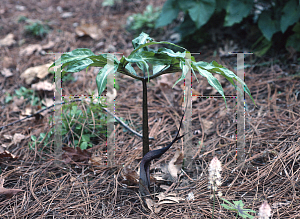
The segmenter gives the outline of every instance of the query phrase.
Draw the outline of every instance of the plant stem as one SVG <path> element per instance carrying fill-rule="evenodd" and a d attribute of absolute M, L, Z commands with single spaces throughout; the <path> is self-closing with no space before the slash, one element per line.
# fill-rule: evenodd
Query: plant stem
<path fill-rule="evenodd" d="M 149 144 L 148 127 L 148 113 L 147 96 L 147 79 L 149 78 L 145 77 L 144 77 L 142 81 L 143 85 L 143 139 L 143 156 L 145 156 L 145 154 L 149 152 Z"/>
<path fill-rule="evenodd" d="M 148 128 L 149 130 L 148 123 L 148 113 L 147 96 L 147 84 L 146 69 L 144 64 L 143 69 L 143 76 L 144 76 L 142 80 L 143 86 L 143 158 L 149 151 L 149 133 Z"/>

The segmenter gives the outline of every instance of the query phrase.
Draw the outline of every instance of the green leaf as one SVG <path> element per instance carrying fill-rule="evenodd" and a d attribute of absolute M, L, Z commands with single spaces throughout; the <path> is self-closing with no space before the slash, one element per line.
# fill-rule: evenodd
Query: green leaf
<path fill-rule="evenodd" d="M 253 6 L 253 0 L 230 0 L 228 3 L 226 10 L 227 13 L 225 19 L 224 26 L 231 26 L 236 23 L 240 23 L 241 22 L 243 18 L 248 16 Z"/>
<path fill-rule="evenodd" d="M 100 67 L 104 67 L 107 63 L 107 54 L 99 54 L 101 55 L 90 56 L 89 59 L 90 59 L 95 63 L 90 66 Z M 119 62 L 116 58 L 115 56 L 114 59 L 114 63 L 116 64 L 120 63 Z"/>
<path fill-rule="evenodd" d="M 263 11 L 260 16 L 258 22 L 258 26 L 261 31 L 267 40 L 271 41 L 273 34 L 279 31 L 280 31 L 280 25 L 278 20 L 274 20 L 273 21 L 272 16 L 270 11 Z"/>
<path fill-rule="evenodd" d="M 154 65 L 153 68 L 153 75 L 154 75 L 159 72 L 162 71 L 163 71 L 169 68 L 171 66 L 169 65 Z"/>
<path fill-rule="evenodd" d="M 248 212 L 255 213 L 257 212 L 251 209 L 245 209 L 243 208 L 244 206 L 243 202 L 241 200 L 237 201 L 233 201 L 234 204 L 231 203 L 225 199 L 221 198 L 224 201 L 230 205 L 222 204 L 221 205 L 226 209 L 231 210 L 237 212 L 238 216 L 241 216 L 243 218 L 249 218 L 251 219 L 255 217 L 249 214 L 248 213 Z"/>
<path fill-rule="evenodd" d="M 295 0 L 289 0 L 285 5 L 282 11 L 282 14 L 280 22 L 280 27 L 283 34 L 291 24 L 292 25 L 298 21 L 300 17 L 300 5 L 296 3 L 298 2 Z"/>
<path fill-rule="evenodd" d="M 186 62 L 182 60 L 181 60 L 179 64 L 179 65 L 182 70 L 182 74 L 180 78 L 176 81 L 172 88 L 174 88 L 175 85 L 182 80 L 185 79 L 186 75 L 188 72 L 190 68 L 185 64 Z"/>
<path fill-rule="evenodd" d="M 94 56 L 95 54 L 88 49 L 84 48 L 79 48 L 65 54 L 62 54 L 60 59 L 56 60 L 49 68 L 49 69 L 54 66 L 57 65 L 59 65 L 75 61 L 80 61 L 80 60 L 88 58 L 90 56 Z"/>
<path fill-rule="evenodd" d="M 184 50 L 186 50 L 186 49 L 182 47 L 172 43 L 164 41 L 158 42 L 154 42 L 156 41 L 152 42 L 151 42 L 143 44 L 139 46 L 135 49 L 132 51 L 130 55 L 134 54 L 134 53 L 138 52 L 138 50 L 148 46 L 150 45 L 161 44 L 167 44 L 175 46 L 180 48 Z"/>
<path fill-rule="evenodd" d="M 152 42 L 154 40 L 150 37 L 149 36 L 149 35 L 143 32 L 138 36 L 138 37 L 132 40 L 132 44 L 134 48 L 135 49 L 141 45 L 145 44 L 148 41 Z M 142 50 L 144 51 L 148 51 L 148 49 L 146 48 L 144 49 Z"/>
<path fill-rule="evenodd" d="M 176 54 L 173 50 L 165 48 L 160 48 L 157 52 L 157 54 L 167 54 L 169 57 L 182 58 L 184 59 L 186 55 L 186 51 L 182 52 L 176 52 Z"/>
<path fill-rule="evenodd" d="M 90 135 L 86 134 L 84 134 L 83 136 L 82 134 L 82 139 L 80 139 L 84 142 L 90 142 Z"/>
<path fill-rule="evenodd" d="M 136 75 L 137 75 L 136 71 L 135 70 L 131 65 L 129 62 L 125 67 L 125 69 L 129 71 L 131 74 Z"/>
<path fill-rule="evenodd" d="M 71 61 L 73 62 L 69 62 L 67 68 L 64 70 L 67 72 L 78 72 L 86 68 L 92 64 L 94 62 L 91 59 L 87 58 L 86 59 Z"/>
<path fill-rule="evenodd" d="M 255 55 L 260 57 L 267 53 L 267 51 L 271 48 L 272 44 L 272 41 L 267 40 L 264 36 L 262 36 L 252 45 L 252 50 L 253 48 L 254 52 Z"/>
<path fill-rule="evenodd" d="M 156 25 L 155 26 L 156 28 L 168 25 L 169 24 L 175 19 L 176 19 L 178 14 L 180 10 L 177 3 L 177 0 L 167 0 L 164 4 L 162 10 L 162 11 L 159 17 L 156 21 Z"/>
<path fill-rule="evenodd" d="M 81 143 L 80 146 L 80 147 L 82 150 L 87 149 L 87 141 L 86 143 L 85 141 Z"/>
<path fill-rule="evenodd" d="M 145 53 L 141 54 L 142 53 L 134 53 L 136 54 L 129 55 L 127 59 L 125 56 L 126 61 L 130 62 L 131 63 L 136 63 L 141 70 L 143 71 L 143 67 L 144 65 L 146 69 L 149 76 L 149 66 L 147 62 L 150 58 L 149 56 L 145 55 Z M 153 52 L 143 51 L 144 52 L 148 52 L 147 54 L 151 53 Z"/>
<path fill-rule="evenodd" d="M 31 134 L 31 139 L 32 141 L 36 141 L 36 136 L 32 135 Z"/>
<path fill-rule="evenodd" d="M 111 72 L 111 74 L 116 72 L 118 68 L 118 65 L 114 65 L 113 69 L 108 69 L 108 64 L 101 69 L 100 69 L 98 74 L 96 78 L 96 82 L 98 90 L 98 93 L 100 97 L 102 93 L 105 89 L 107 84 L 107 77 Z"/>
<path fill-rule="evenodd" d="M 213 14 L 215 10 L 216 4 L 215 0 L 201 0 L 197 1 L 191 0 L 187 0 L 189 1 L 184 1 L 184 5 L 189 5 L 190 2 L 190 6 L 188 10 L 189 14 L 191 18 L 195 23 L 198 30 L 201 26 L 202 26 L 207 23 L 210 18 Z"/>
<path fill-rule="evenodd" d="M 218 91 L 222 96 L 225 102 L 227 108 L 226 100 L 223 90 L 222 86 L 221 85 L 217 79 L 208 71 L 199 67 L 200 66 L 195 65 L 196 67 L 196 68 L 200 74 L 201 75 L 207 79 L 208 83 Z"/>
<path fill-rule="evenodd" d="M 43 138 L 47 135 L 44 133 L 40 133 L 40 138 L 43 139 L 45 139 Z"/>
<path fill-rule="evenodd" d="M 288 37 L 286 44 L 286 47 L 291 47 L 297 51 L 300 52 L 300 34 L 296 33 Z"/>
<path fill-rule="evenodd" d="M 244 86 L 244 91 L 249 95 L 253 102 L 255 104 L 254 100 L 251 95 L 249 88 L 247 86 L 243 81 L 243 80 L 238 77 L 238 76 L 228 69 L 219 64 L 215 61 L 213 61 L 210 63 L 208 63 L 200 61 L 201 62 L 192 62 L 192 68 L 194 68 L 194 70 L 198 70 L 197 68 L 195 69 L 194 67 L 198 67 L 204 70 L 206 70 L 212 73 L 216 73 L 221 75 L 225 77 L 241 94 L 243 94 L 241 90 L 235 84 L 233 80 L 234 79 L 240 83 Z"/>

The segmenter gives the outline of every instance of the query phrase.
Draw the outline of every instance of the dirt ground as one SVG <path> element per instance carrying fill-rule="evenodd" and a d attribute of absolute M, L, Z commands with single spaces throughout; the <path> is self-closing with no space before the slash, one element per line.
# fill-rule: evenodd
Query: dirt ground
<path fill-rule="evenodd" d="M 156 195 L 160 194 L 149 209 L 139 196 L 136 175 L 142 155 L 142 142 L 140 138 L 129 133 L 119 124 L 115 124 L 115 162 L 113 167 L 105 166 L 105 138 L 101 134 L 94 148 L 89 148 L 85 155 L 93 158 L 75 162 L 56 162 L 53 147 L 53 138 L 46 148 L 41 142 L 32 149 L 28 145 L 32 136 L 50 132 L 49 117 L 54 114 L 51 109 L 44 112 L 42 118 L 31 118 L 6 127 L 0 130 L 0 218 L 212 218 L 213 201 L 208 184 L 208 170 L 210 162 L 215 155 L 222 162 L 221 185 L 217 190 L 222 192 L 222 197 L 232 202 L 242 200 L 246 208 L 258 211 L 264 200 L 268 201 L 272 211 L 272 218 L 300 218 L 300 77 L 300 67 L 296 54 L 283 54 L 258 58 L 253 55 L 245 57 L 245 81 L 249 88 L 257 106 L 256 108 L 248 96 L 245 96 L 245 138 L 246 144 L 244 166 L 236 162 L 236 108 L 234 99 L 227 98 L 228 110 L 222 98 L 194 98 L 192 105 L 193 109 L 192 120 L 194 155 L 192 168 L 184 169 L 177 183 L 156 177 L 155 190 Z M 30 68 L 47 64 L 55 60 L 53 53 L 69 52 L 77 48 L 89 48 L 95 53 L 107 52 L 122 53 L 127 56 L 132 49 L 131 40 L 135 37 L 125 29 L 126 19 L 129 15 L 143 12 L 148 3 L 160 7 L 164 3 L 157 0 L 143 1 L 124 1 L 112 7 L 103 7 L 100 0 L 85 1 L 81 0 L 44 0 L 40 1 L 26 0 L 0 0 L 0 40 L 11 34 L 0 48 L 0 126 L 4 126 L 53 103 L 48 99 L 53 99 L 53 91 L 45 89 L 49 84 L 38 84 L 43 87 L 35 93 L 44 101 L 35 107 L 25 98 L 12 97 L 21 86 L 28 89 L 40 82 L 53 82 L 53 74 L 41 75 L 29 72 L 30 77 L 24 73 Z M 149 84 L 148 91 L 149 113 L 149 135 L 156 138 L 151 141 L 150 150 L 164 146 L 174 138 L 182 113 L 183 81 L 170 90 L 180 73 L 167 76 Z M 142 109 L 142 91 L 141 84 L 127 77 L 120 76 L 116 79 L 119 86 L 116 97 L 116 115 L 127 121 L 130 127 L 141 133 Z M 97 71 L 93 69 L 75 74 L 76 81 L 63 82 L 63 91 L 65 95 L 78 94 L 88 94 L 97 90 L 95 82 Z M 219 49 L 210 44 L 199 48 L 201 55 L 195 55 L 195 59 L 210 62 L 214 60 L 235 72 L 236 56 L 213 55 Z M 26 21 L 21 21 L 20 17 L 42 21 L 50 26 L 49 34 L 36 38 L 25 32 Z M 164 155 L 151 165 L 153 176 L 159 176 L 159 172 L 169 163 L 177 150 L 184 147 L 183 142 L 178 142 Z M 217 94 L 202 77 L 198 76 L 199 84 L 193 76 L 193 93 L 204 96 L 212 96 Z M 235 218 L 236 214 L 223 208 L 221 199 L 217 198 L 214 212 L 216 218 Z M 235 90 L 228 82 L 220 80 L 226 95 L 235 95 Z M 11 189 L 12 197 L 3 195 L 4 188 Z M 167 38 L 168 28 L 159 39 Z M 287 61 L 281 62 L 283 56 Z"/>

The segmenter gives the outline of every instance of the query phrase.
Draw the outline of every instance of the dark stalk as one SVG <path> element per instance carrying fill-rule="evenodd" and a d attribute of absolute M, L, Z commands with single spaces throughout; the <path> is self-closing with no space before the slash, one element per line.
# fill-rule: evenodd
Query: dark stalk
<path fill-rule="evenodd" d="M 145 66 L 143 70 L 144 76 L 143 80 L 142 78 L 143 90 L 143 139 L 142 137 L 143 143 L 143 158 L 149 151 L 149 138 L 148 133 L 149 135 L 148 126 L 148 113 L 147 96 L 147 77 L 145 77 Z"/>

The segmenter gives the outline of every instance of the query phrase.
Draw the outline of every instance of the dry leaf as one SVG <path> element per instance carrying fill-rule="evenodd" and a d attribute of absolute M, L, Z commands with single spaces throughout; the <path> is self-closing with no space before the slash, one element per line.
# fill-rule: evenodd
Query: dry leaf
<path fill-rule="evenodd" d="M 182 200 L 186 200 L 185 199 L 180 197 L 176 197 L 177 194 L 172 192 L 173 193 L 168 193 L 166 196 L 162 191 L 160 194 L 156 196 L 159 200 L 159 203 L 157 204 L 173 204 L 174 202 L 178 203 Z"/>
<path fill-rule="evenodd" d="M 10 153 L 9 151 L 5 150 L 4 151 L 0 153 L 0 158 L 4 158 L 15 159 L 19 158 L 15 155 Z"/>
<path fill-rule="evenodd" d="M 75 32 L 79 37 L 86 36 L 86 35 L 89 36 L 95 40 L 99 40 L 103 35 L 102 31 L 98 27 L 97 25 L 93 24 L 83 24 L 80 26 L 76 27 Z"/>
<path fill-rule="evenodd" d="M 124 168 L 124 173 L 122 173 L 123 178 L 122 183 L 124 183 L 128 185 L 138 185 L 139 183 L 139 176 L 137 172 L 133 170 L 126 168 Z"/>
<path fill-rule="evenodd" d="M 0 47 L 3 46 L 10 46 L 16 43 L 16 41 L 14 39 L 14 35 L 11 33 L 9 34 L 4 38 L 0 40 Z"/>
<path fill-rule="evenodd" d="M 20 77 L 23 79 L 25 79 L 26 84 L 31 84 L 32 81 L 37 77 L 41 79 L 45 77 L 49 74 L 48 69 L 51 65 L 51 63 L 43 65 L 32 67 L 31 67 L 27 69 L 22 73 Z"/>
<path fill-rule="evenodd" d="M 17 144 L 21 142 L 22 140 L 26 138 L 26 136 L 18 133 L 15 133 L 13 137 L 13 144 Z"/>
<path fill-rule="evenodd" d="M 42 46 L 39 44 L 31 44 L 29 45 L 25 48 L 20 50 L 19 55 L 22 56 L 27 56 L 32 55 L 35 51 L 40 52 L 42 50 Z"/>
<path fill-rule="evenodd" d="M 147 206 L 153 213 L 153 209 L 152 206 L 154 206 L 154 201 L 152 199 L 146 198 L 145 201 L 147 205 Z"/>
<path fill-rule="evenodd" d="M 173 180 L 177 180 L 178 176 L 178 174 L 182 166 L 183 160 L 183 153 L 178 149 L 175 154 L 173 158 L 171 160 L 168 165 L 168 170 L 173 179 Z"/>
<path fill-rule="evenodd" d="M 12 135 L 8 135 L 4 134 L 3 137 L 8 140 L 12 140 L 13 138 L 13 136 Z"/>
<path fill-rule="evenodd" d="M 153 209 L 154 207 L 154 211 L 155 213 L 159 213 L 162 208 L 162 206 L 159 206 L 159 203 L 156 203 L 154 200 L 147 198 L 146 197 L 145 201 L 147 205 L 147 206 L 153 213 Z"/>
<path fill-rule="evenodd" d="M 11 197 L 19 192 L 23 191 L 25 190 L 17 189 L 7 189 L 3 187 L 4 183 L 4 179 L 2 178 L 0 178 L 0 195 L 5 195 L 7 199 L 8 198 L 12 198 Z"/>
<path fill-rule="evenodd" d="M 36 90 L 40 91 L 38 90 L 49 91 L 54 91 L 55 88 L 53 83 L 49 83 L 48 81 L 41 81 L 35 84 L 32 84 L 31 87 L 32 89 Z"/>
<path fill-rule="evenodd" d="M 1 64 L 3 68 L 6 68 L 15 67 L 14 61 L 12 57 L 4 56 L 6 57 L 3 57 L 2 61 L 1 59 Z"/>
<path fill-rule="evenodd" d="M 65 152 L 62 155 L 62 159 L 63 159 L 65 163 L 70 163 L 71 161 L 78 162 L 88 162 L 91 156 L 91 153 L 86 150 L 87 149 L 81 150 L 80 147 L 76 147 L 75 149 L 71 147 L 64 147 L 62 148 Z"/>
<path fill-rule="evenodd" d="M 13 112 L 17 112 L 21 111 L 19 107 L 22 105 L 23 105 L 23 104 L 25 100 L 23 96 L 21 96 L 21 98 L 16 97 L 18 96 L 14 96 L 13 99 L 12 105 L 9 106 L 10 110 Z"/>
<path fill-rule="evenodd" d="M 92 153 L 91 159 L 90 157 L 89 164 L 91 164 L 96 166 L 100 166 L 103 165 L 103 161 L 101 157 L 102 156 L 97 156 L 93 154 Z"/>
<path fill-rule="evenodd" d="M 42 104 L 43 104 L 47 107 L 51 106 L 55 103 L 54 102 L 53 98 L 46 98 L 42 100 Z"/>
<path fill-rule="evenodd" d="M 31 115 L 35 113 L 32 107 L 33 106 L 26 106 L 24 110 L 21 110 L 21 112 L 20 119 L 24 118 L 29 115 Z"/>
<path fill-rule="evenodd" d="M 13 76 L 13 74 L 9 69 L 5 68 L 1 71 L 1 74 L 6 78 Z"/>
<path fill-rule="evenodd" d="M 211 121 L 205 119 L 201 119 L 200 123 L 201 122 L 203 126 L 203 129 L 205 130 L 203 130 L 205 134 L 209 135 L 210 134 L 214 131 L 213 128 L 214 123 Z"/>

